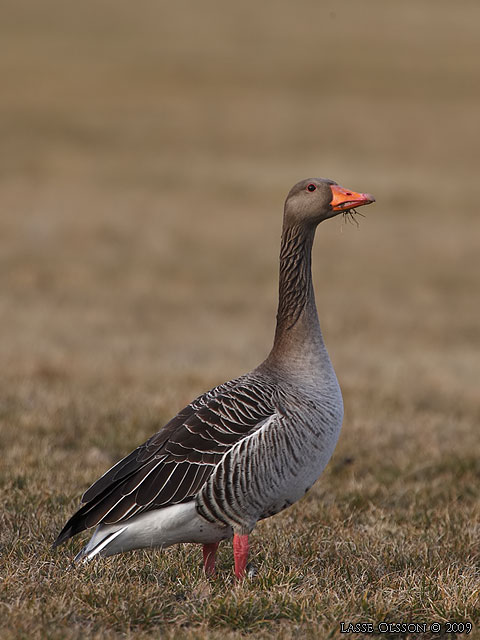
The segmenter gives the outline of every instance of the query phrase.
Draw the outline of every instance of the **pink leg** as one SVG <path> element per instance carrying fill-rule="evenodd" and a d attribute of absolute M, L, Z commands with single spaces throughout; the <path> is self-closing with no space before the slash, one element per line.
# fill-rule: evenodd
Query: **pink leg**
<path fill-rule="evenodd" d="M 233 546 L 235 566 L 235 575 L 238 580 L 244 577 L 245 573 L 248 556 L 249 548 L 248 535 L 240 535 L 234 534 L 233 542 Z"/>
<path fill-rule="evenodd" d="M 215 559 L 216 553 L 219 543 L 203 544 L 203 551 L 204 571 L 207 576 L 211 576 L 215 575 Z"/>

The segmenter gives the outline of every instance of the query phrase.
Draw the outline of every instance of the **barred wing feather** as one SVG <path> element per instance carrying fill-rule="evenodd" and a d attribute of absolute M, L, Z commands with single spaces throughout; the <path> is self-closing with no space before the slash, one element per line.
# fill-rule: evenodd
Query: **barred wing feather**
<path fill-rule="evenodd" d="M 271 391 L 264 385 L 254 384 L 244 376 L 238 379 L 221 385 L 202 395 L 181 411 L 157 433 L 110 469 L 89 488 L 82 497 L 83 506 L 69 520 L 55 542 L 55 546 L 83 530 L 102 523 L 112 524 L 131 517 L 141 512 L 164 507 L 193 499 L 226 453 L 238 442 L 258 430 L 275 411 Z"/>

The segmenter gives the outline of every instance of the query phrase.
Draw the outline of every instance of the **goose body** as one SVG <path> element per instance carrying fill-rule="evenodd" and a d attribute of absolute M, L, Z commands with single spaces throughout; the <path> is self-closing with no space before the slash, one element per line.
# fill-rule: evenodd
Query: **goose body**
<path fill-rule="evenodd" d="M 331 180 L 309 179 L 295 185 L 286 199 L 280 259 L 280 292 L 274 345 L 267 359 L 253 371 L 212 389 L 196 399 L 181 411 L 157 433 L 109 470 L 88 489 L 82 498 L 83 505 L 68 521 L 55 542 L 55 546 L 86 529 L 96 527 L 94 534 L 76 558 L 89 560 L 96 555 L 107 556 L 134 549 L 149 547 L 166 547 L 179 542 L 203 543 L 205 571 L 213 574 L 216 548 L 222 539 L 234 538 L 235 572 L 238 578 L 244 574 L 248 551 L 248 536 L 259 520 L 278 513 L 300 499 L 318 478 L 331 457 L 340 432 L 343 416 L 342 396 L 321 332 L 316 309 L 311 274 L 311 251 L 316 227 L 322 220 L 375 200 L 372 196 L 344 190 Z"/>

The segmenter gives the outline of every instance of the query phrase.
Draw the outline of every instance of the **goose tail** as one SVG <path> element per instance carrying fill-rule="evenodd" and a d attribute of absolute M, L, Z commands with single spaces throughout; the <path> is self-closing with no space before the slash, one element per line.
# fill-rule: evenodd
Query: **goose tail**
<path fill-rule="evenodd" d="M 204 544 L 215 543 L 233 536 L 233 530 L 228 525 L 210 523 L 198 514 L 193 501 L 143 513 L 114 524 L 101 524 L 97 527 L 88 543 L 77 555 L 73 560 L 87 562 L 96 556 L 106 557 L 135 549 L 155 547 L 162 548 L 181 542 L 194 542 Z"/>
<path fill-rule="evenodd" d="M 112 531 L 112 526 L 103 526 L 98 527 L 86 546 L 74 557 L 74 562 L 87 562 L 91 560 L 97 555 L 106 556 L 118 553 L 118 551 L 114 550 L 116 545 L 114 545 L 115 540 L 127 530 L 128 526 L 127 524 Z"/>

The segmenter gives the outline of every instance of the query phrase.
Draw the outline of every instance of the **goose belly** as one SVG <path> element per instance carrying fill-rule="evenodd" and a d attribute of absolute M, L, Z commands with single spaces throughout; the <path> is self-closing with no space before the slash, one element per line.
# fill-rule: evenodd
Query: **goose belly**
<path fill-rule="evenodd" d="M 323 472 L 333 453 L 338 437 L 340 428 L 330 433 L 318 443 L 312 441 L 308 447 L 301 447 L 296 454 L 296 458 L 301 462 L 293 467 L 288 466 L 281 475 L 281 480 L 275 488 L 275 495 L 271 495 L 268 503 L 259 518 L 260 519 L 273 515 L 292 505 L 304 496 L 318 479 Z"/>
<path fill-rule="evenodd" d="M 229 525 L 237 532 L 246 533 L 252 530 L 258 520 L 279 512 L 300 499 L 320 476 L 333 453 L 341 427 L 342 415 L 328 416 L 328 420 L 322 415 L 320 420 L 316 412 L 294 423 L 277 420 L 241 443 L 227 454 L 204 486 L 197 498 L 197 507 L 201 515 L 212 522 L 223 522 Z"/>

